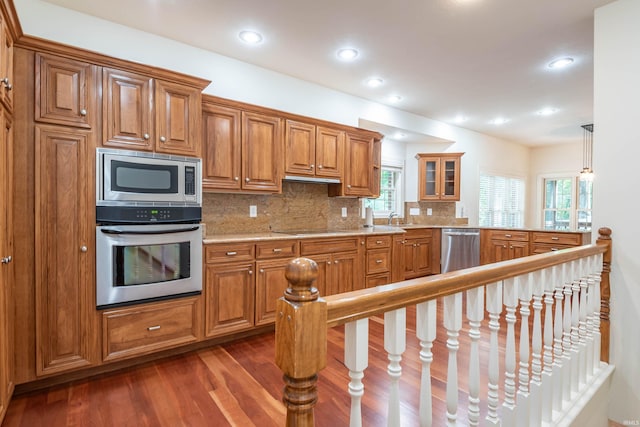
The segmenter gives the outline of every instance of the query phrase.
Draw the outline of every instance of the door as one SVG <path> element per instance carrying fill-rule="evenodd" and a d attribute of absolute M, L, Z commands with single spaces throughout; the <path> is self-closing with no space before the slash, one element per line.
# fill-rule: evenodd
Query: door
<path fill-rule="evenodd" d="M 298 175 L 314 176 L 316 167 L 316 126 L 309 124 L 286 119 L 285 126 L 285 172 Z"/>
<path fill-rule="evenodd" d="M 236 109 L 204 103 L 202 108 L 203 112 L 202 122 L 203 130 L 203 189 L 211 189 L 240 190 L 241 186 L 240 178 L 241 174 L 241 111 Z"/>
<path fill-rule="evenodd" d="M 316 165 L 315 172 L 318 177 L 336 178 L 340 179 L 343 178 L 345 145 L 345 132 L 324 127 L 317 126 L 316 131 L 315 157 Z"/>
<path fill-rule="evenodd" d="M 242 189 L 249 190 L 275 192 L 281 192 L 282 178 L 281 169 L 282 159 L 282 140 L 281 121 L 279 117 L 249 112 L 242 112 L 242 174 L 243 178 Z"/>
<path fill-rule="evenodd" d="M 211 337 L 249 329 L 253 328 L 254 320 L 254 302 L 255 288 L 253 271 L 254 267 L 252 262 L 241 263 L 214 265 L 207 265 L 205 271 L 205 289 L 206 301 L 205 313 L 206 337 Z"/>
<path fill-rule="evenodd" d="M 256 262 L 256 272 L 255 315 L 255 326 L 270 324 L 275 321 L 276 305 L 276 301 L 283 296 L 288 286 L 288 282 L 285 276 L 285 269 L 291 259 L 286 258 L 274 260 Z"/>
<path fill-rule="evenodd" d="M 432 267 L 431 238 L 421 238 L 415 240 L 416 247 L 414 249 L 414 255 L 415 259 L 414 264 L 414 272 L 418 277 L 428 275 L 432 273 Z"/>
<path fill-rule="evenodd" d="M 359 254 L 355 253 L 346 253 L 342 254 L 333 254 L 333 263 L 330 268 L 332 281 L 329 284 L 332 294 L 347 292 L 364 288 L 364 282 L 359 263 L 360 259 Z"/>
<path fill-rule="evenodd" d="M 153 88 L 153 79 L 149 77 L 114 69 L 103 68 L 103 136 L 102 145 L 111 147 L 138 150 L 152 151 L 155 139 L 155 132 L 153 112 L 154 93 Z"/>
<path fill-rule="evenodd" d="M 344 187 L 344 196 L 360 196 L 367 197 L 371 195 L 372 165 L 373 138 L 347 133 L 346 142 L 346 147 Z"/>
<path fill-rule="evenodd" d="M 0 97 L 8 109 L 12 111 L 13 93 L 14 93 L 13 86 L 13 40 L 8 26 L 3 20 L 0 24 Z"/>
<path fill-rule="evenodd" d="M 200 107 L 201 101 L 200 90 L 179 84 L 155 80 L 156 133 L 155 150 L 159 152 L 189 156 L 200 157 L 201 146 L 199 142 L 200 122 Z"/>
<path fill-rule="evenodd" d="M 36 250 L 36 371 L 38 375 L 46 375 L 90 365 L 92 361 L 93 350 L 98 334 L 94 328 L 95 302 L 95 290 L 92 266 L 95 262 L 95 213 L 94 186 L 88 178 L 93 176 L 93 149 L 90 156 L 89 132 L 42 126 L 36 126 L 35 183 L 35 240 L 38 244 Z"/>

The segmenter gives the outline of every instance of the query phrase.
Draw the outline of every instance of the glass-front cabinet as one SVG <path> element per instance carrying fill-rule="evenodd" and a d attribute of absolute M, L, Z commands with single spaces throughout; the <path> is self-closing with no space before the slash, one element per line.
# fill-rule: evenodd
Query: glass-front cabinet
<path fill-rule="evenodd" d="M 461 156 L 465 153 L 420 153 L 416 155 L 419 165 L 419 200 L 424 201 L 436 201 L 440 200 L 451 201 L 460 201 L 460 170 Z"/>

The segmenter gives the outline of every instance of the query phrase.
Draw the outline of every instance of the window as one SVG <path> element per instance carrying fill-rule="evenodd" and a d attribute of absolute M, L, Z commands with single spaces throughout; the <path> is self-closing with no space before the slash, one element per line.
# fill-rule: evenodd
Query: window
<path fill-rule="evenodd" d="M 525 180 L 521 178 L 492 175 L 481 173 L 480 177 L 479 218 L 479 225 L 490 227 L 523 227 L 524 219 Z"/>
<path fill-rule="evenodd" d="M 544 229 L 563 230 L 569 230 L 573 229 L 586 230 L 591 229 L 592 187 L 592 182 L 588 180 L 581 180 L 575 177 L 553 177 L 544 179 L 544 190 L 543 225 Z"/>
<path fill-rule="evenodd" d="M 382 165 L 381 169 L 380 196 L 375 199 L 364 199 L 364 207 L 371 207 L 373 210 L 374 217 L 380 217 L 387 216 L 392 212 L 398 213 L 400 217 L 404 217 L 404 204 L 402 184 L 402 180 L 403 170 L 401 166 Z"/>

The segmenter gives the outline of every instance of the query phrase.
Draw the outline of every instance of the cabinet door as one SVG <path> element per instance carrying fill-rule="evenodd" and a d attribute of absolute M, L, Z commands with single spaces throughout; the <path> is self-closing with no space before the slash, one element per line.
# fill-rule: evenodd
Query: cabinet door
<path fill-rule="evenodd" d="M 420 200 L 439 200 L 440 198 L 440 159 L 438 158 L 422 158 L 421 160 L 419 177 L 420 181 L 419 184 Z"/>
<path fill-rule="evenodd" d="M 155 138 L 155 131 L 153 113 L 153 80 L 149 77 L 114 69 L 103 68 L 103 134 L 102 145 L 107 146 L 136 150 L 152 151 Z"/>
<path fill-rule="evenodd" d="M 240 110 L 209 104 L 204 104 L 202 121 L 203 131 L 203 188 L 214 189 L 240 190 L 241 186 L 240 178 L 241 170 L 241 114 Z"/>
<path fill-rule="evenodd" d="M 0 256 L 3 260 L 0 266 L 0 423 L 6 411 L 13 389 L 13 377 L 12 373 L 14 350 L 13 340 L 14 320 L 12 315 L 13 309 L 12 303 L 13 299 L 12 291 L 13 287 L 13 264 L 12 259 L 13 253 L 12 230 L 12 187 L 11 183 L 12 173 L 12 143 L 11 124 L 5 112 L 0 112 Z"/>
<path fill-rule="evenodd" d="M 97 67 L 91 64 L 51 55 L 36 53 L 36 84 L 35 121 L 90 129 L 98 113 L 97 109 L 96 92 Z"/>
<path fill-rule="evenodd" d="M 248 112 L 242 112 L 242 189 L 256 191 L 281 192 L 282 180 L 282 166 L 283 158 L 281 121 L 278 117 Z"/>
<path fill-rule="evenodd" d="M 510 255 L 510 259 L 520 258 L 529 255 L 529 243 L 520 241 L 511 241 L 509 243 Z"/>
<path fill-rule="evenodd" d="M 512 242 L 501 240 L 491 240 L 490 250 L 490 254 L 487 260 L 488 263 L 492 263 L 512 259 L 512 256 L 509 247 Z"/>
<path fill-rule="evenodd" d="M 285 172 L 297 175 L 314 176 L 316 167 L 315 163 L 316 155 L 316 126 L 309 124 L 286 119 L 285 126 Z"/>
<path fill-rule="evenodd" d="M 432 255 L 431 238 L 420 238 L 415 241 L 414 255 L 415 259 L 414 264 L 415 269 L 416 277 L 419 277 L 427 275 L 432 274 L 433 265 L 432 262 Z"/>
<path fill-rule="evenodd" d="M 315 170 L 316 176 L 342 179 L 344 167 L 345 143 L 345 132 L 324 127 L 317 126 L 316 131 L 315 158 L 316 166 Z"/>
<path fill-rule="evenodd" d="M 256 261 L 256 280 L 255 323 L 256 326 L 270 324 L 275 321 L 276 301 L 283 296 L 285 291 L 288 286 L 288 282 L 285 276 L 285 270 L 290 258 L 276 260 L 262 261 Z"/>
<path fill-rule="evenodd" d="M 200 157 L 201 150 L 200 129 L 200 111 L 201 99 L 200 90 L 190 87 L 160 80 L 156 80 L 155 96 L 156 116 L 156 132 L 155 151 L 159 152 L 189 156 Z"/>
<path fill-rule="evenodd" d="M 253 328 L 254 320 L 254 306 L 255 290 L 253 270 L 253 263 L 236 263 L 234 264 L 207 265 L 205 271 L 205 323 L 206 327 L 205 332 L 206 337 L 211 337 L 249 329 Z"/>
<path fill-rule="evenodd" d="M 440 199 L 443 200 L 460 201 L 460 157 L 443 157 L 441 160 L 441 176 Z"/>
<path fill-rule="evenodd" d="M 35 133 L 35 239 L 37 243 L 35 255 L 36 275 L 36 371 L 38 375 L 46 375 L 91 365 L 94 352 L 94 344 L 98 334 L 94 327 L 95 301 L 95 280 L 93 276 L 95 260 L 95 202 L 92 196 L 95 190 L 90 177 L 94 176 L 92 167 L 94 155 L 92 147 L 89 143 L 90 134 L 82 131 L 75 131 L 53 127 L 36 126 Z"/>
<path fill-rule="evenodd" d="M 371 196 L 372 166 L 373 138 L 354 134 L 347 133 L 346 142 L 345 174 L 343 191 L 345 196 Z"/>
<path fill-rule="evenodd" d="M 331 280 L 328 284 L 331 294 L 347 292 L 364 288 L 362 269 L 360 267 L 360 258 L 358 253 L 349 253 L 347 254 L 333 254 L 333 263 L 330 268 L 330 274 Z"/>
<path fill-rule="evenodd" d="M 391 281 L 394 282 L 401 281 L 405 280 L 405 239 L 403 235 L 396 235 L 393 237 L 392 258 L 392 268 Z"/>
<path fill-rule="evenodd" d="M 330 268 L 332 263 L 332 259 L 330 255 L 315 255 L 308 257 L 315 261 L 318 267 L 318 273 L 316 281 L 314 285 L 318 290 L 320 297 L 331 295 L 331 290 L 328 282 L 330 279 Z"/>
<path fill-rule="evenodd" d="M 417 245 L 416 239 L 406 239 L 405 243 L 403 246 L 404 276 L 403 281 L 412 278 L 417 277 L 416 272 L 417 271 L 416 260 L 415 254 Z"/>
<path fill-rule="evenodd" d="M 13 40 L 8 27 L 3 20 L 0 24 L 0 98 L 5 104 L 7 109 L 12 110 L 13 96 Z"/>

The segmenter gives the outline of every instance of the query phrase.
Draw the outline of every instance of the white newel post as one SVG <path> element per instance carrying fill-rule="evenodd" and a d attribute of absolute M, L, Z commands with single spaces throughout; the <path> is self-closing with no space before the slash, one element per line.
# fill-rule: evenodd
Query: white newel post
<path fill-rule="evenodd" d="M 554 277 L 553 268 L 543 270 L 545 298 L 544 299 L 545 307 L 544 330 L 544 353 L 543 357 L 544 365 L 542 376 L 541 402 L 542 412 L 542 420 L 547 423 L 550 423 L 552 419 L 552 403 L 553 395 L 552 388 L 553 342 L 553 305 Z"/>
<path fill-rule="evenodd" d="M 531 274 L 517 277 L 516 283 L 518 286 L 518 295 L 520 302 L 520 313 L 521 319 L 520 323 L 519 352 L 519 365 L 518 378 L 517 405 L 516 409 L 518 425 L 530 425 L 529 420 L 529 360 L 530 354 L 529 327 L 530 303 L 532 296 L 532 291 Z"/>
<path fill-rule="evenodd" d="M 401 427 L 400 416 L 399 383 L 402 371 L 400 363 L 406 347 L 406 309 L 402 308 L 397 310 L 386 312 L 384 318 L 384 347 L 388 354 L 388 358 L 390 362 L 388 366 L 388 374 L 391 380 L 390 388 L 387 425 L 390 427 Z"/>
<path fill-rule="evenodd" d="M 497 282 L 486 286 L 487 311 L 489 312 L 490 344 L 488 374 L 488 411 L 486 419 L 486 424 L 496 426 L 501 425 L 497 410 L 499 402 L 498 398 L 499 394 L 499 365 L 498 334 L 500 326 L 499 320 L 502 310 L 502 290 L 503 286 L 502 282 Z"/>
<path fill-rule="evenodd" d="M 484 287 L 479 287 L 466 292 L 466 299 L 467 317 L 469 324 L 470 350 L 468 386 L 469 390 L 468 421 L 470 426 L 475 426 L 479 425 L 480 409 L 479 405 L 480 399 L 479 393 L 480 387 L 480 379 L 479 366 L 480 364 L 478 346 L 478 341 L 480 338 L 480 329 L 481 323 L 484 317 Z"/>
<path fill-rule="evenodd" d="M 361 404 L 361 399 L 364 393 L 364 387 L 362 381 L 364 375 L 364 371 L 368 365 L 368 319 L 363 319 L 345 324 L 345 365 L 349 370 L 349 375 L 351 379 L 348 386 L 349 393 L 351 397 L 350 427 L 362 427 Z"/>
<path fill-rule="evenodd" d="M 532 347 L 531 376 L 529 405 L 530 409 L 529 425 L 534 426 L 540 426 L 542 419 L 541 388 L 542 386 L 542 326 L 541 313 L 543 306 L 543 294 L 546 270 L 542 270 L 529 274 L 532 278 L 533 305 L 534 313 L 532 337 Z"/>
<path fill-rule="evenodd" d="M 447 425 L 453 427 L 457 426 L 458 388 L 457 355 L 457 351 L 459 347 L 458 337 L 462 324 L 462 294 L 458 293 L 443 298 L 444 304 L 444 325 L 447 332 L 447 347 L 449 351 L 447 377 L 447 386 L 446 390 L 447 406 Z"/>
<path fill-rule="evenodd" d="M 515 314 L 518 301 L 518 288 L 515 278 L 504 280 L 503 298 L 504 296 L 504 304 L 506 308 L 506 315 L 507 331 L 505 357 L 505 385 L 502 418 L 502 425 L 507 426 L 516 426 L 515 407 L 515 396 L 516 392 L 515 373 L 516 362 L 515 349 L 515 326 L 516 318 Z"/>
<path fill-rule="evenodd" d="M 419 416 L 421 427 L 431 427 L 433 418 L 432 407 L 431 375 L 430 368 L 433 359 L 433 355 L 431 349 L 436 336 L 437 324 L 437 300 L 432 300 L 416 305 L 416 334 L 421 346 L 420 359 L 422 363 Z"/>
<path fill-rule="evenodd" d="M 554 326 L 554 341 L 553 376 L 553 389 L 552 407 L 553 411 L 560 411 L 562 407 L 564 383 L 564 379 L 563 375 L 564 371 L 564 362 L 562 357 L 563 353 L 563 344 L 562 340 L 563 336 L 563 298 L 564 300 L 562 266 L 552 266 L 553 276 L 553 282 L 555 286 L 555 297 Z"/>

